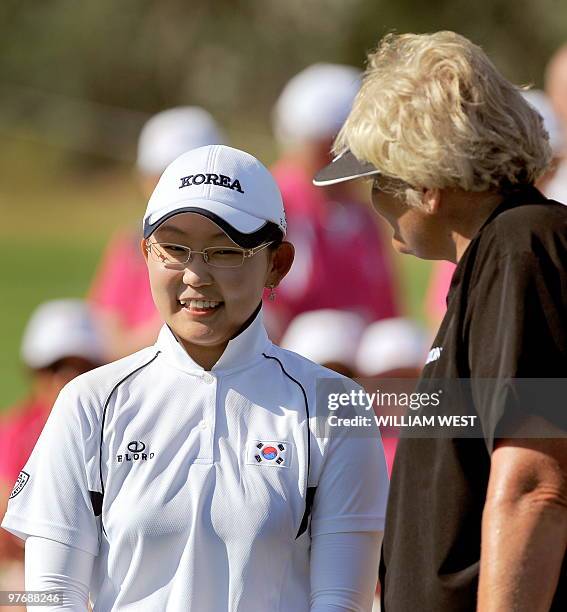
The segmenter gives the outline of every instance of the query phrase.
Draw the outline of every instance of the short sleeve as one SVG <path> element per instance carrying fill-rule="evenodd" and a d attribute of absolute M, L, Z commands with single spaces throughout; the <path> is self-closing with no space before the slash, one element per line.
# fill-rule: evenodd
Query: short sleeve
<path fill-rule="evenodd" d="M 98 554 L 99 540 L 99 529 L 92 505 L 90 491 L 97 490 L 96 473 L 97 442 L 98 438 L 96 420 L 83 410 L 80 399 L 73 381 L 63 389 L 54 406 L 41 435 L 30 457 L 19 476 L 10 497 L 6 514 L 2 522 L 2 527 L 22 539 L 32 536 L 47 538 L 81 549 L 94 555 Z"/>
<path fill-rule="evenodd" d="M 369 531 L 383 531 L 389 484 L 386 462 L 379 430 L 369 419 L 368 426 L 356 425 L 333 427 L 333 431 L 329 439 L 319 478 L 314 500 L 311 530 L 312 536 L 331 533 Z M 374 413 L 360 415 L 372 420 Z M 342 414 L 353 413 L 346 410 Z"/>
<path fill-rule="evenodd" d="M 567 327 L 565 320 L 567 309 L 567 276 L 564 269 L 560 269 L 550 257 L 540 254 L 526 252 L 502 256 L 481 274 L 472 292 L 468 307 L 469 361 L 473 400 L 482 424 L 488 448 L 492 450 L 495 437 L 507 437 L 502 425 L 524 415 L 540 416 L 557 427 L 567 431 L 567 412 L 561 390 L 565 391 L 567 375 Z"/>

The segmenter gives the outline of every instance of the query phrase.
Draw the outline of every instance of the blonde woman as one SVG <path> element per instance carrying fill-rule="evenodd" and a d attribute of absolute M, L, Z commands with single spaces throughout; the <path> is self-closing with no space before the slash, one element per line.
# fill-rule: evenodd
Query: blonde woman
<path fill-rule="evenodd" d="M 438 388 L 440 378 L 449 391 L 453 379 L 470 379 L 468 393 L 434 408 L 422 408 L 423 415 L 469 416 L 476 425 L 449 433 L 439 428 L 428 439 L 401 439 L 393 471 L 381 567 L 384 612 L 552 611 L 567 610 L 567 413 L 565 403 L 567 368 L 567 207 L 546 199 L 533 185 L 547 168 L 552 154 L 540 115 L 522 98 L 521 91 L 502 76 L 480 48 L 453 31 L 430 34 L 388 35 L 369 57 L 367 73 L 352 110 L 335 144 L 338 158 L 315 178 L 321 185 L 368 176 L 372 181 L 373 207 L 391 224 L 395 249 L 426 259 L 444 259 L 457 264 L 448 299 L 448 310 L 427 359 L 419 387 L 422 392 Z"/>

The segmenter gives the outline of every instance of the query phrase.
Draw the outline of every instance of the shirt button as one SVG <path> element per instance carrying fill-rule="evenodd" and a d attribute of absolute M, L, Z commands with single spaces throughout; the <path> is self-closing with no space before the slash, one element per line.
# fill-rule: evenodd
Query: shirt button
<path fill-rule="evenodd" d="M 203 377 L 204 382 L 208 384 L 209 384 L 213 383 L 215 379 L 212 375 L 208 374 L 204 374 Z"/>
<path fill-rule="evenodd" d="M 208 426 L 207 421 L 205 420 L 201 420 L 199 424 L 200 429 L 202 430 L 206 430 Z"/>

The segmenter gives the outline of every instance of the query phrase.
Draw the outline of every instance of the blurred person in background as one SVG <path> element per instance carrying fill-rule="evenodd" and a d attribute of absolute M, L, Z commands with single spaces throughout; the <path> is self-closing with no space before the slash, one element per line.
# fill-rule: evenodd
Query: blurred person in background
<path fill-rule="evenodd" d="M 365 320 L 354 312 L 326 309 L 302 313 L 294 318 L 288 327 L 280 343 L 282 348 L 295 352 L 319 364 L 350 378 L 357 376 L 355 368 L 355 357 L 359 341 L 366 326 Z"/>
<path fill-rule="evenodd" d="M 426 357 L 429 344 L 428 334 L 420 325 L 410 319 L 400 318 L 392 318 L 375 322 L 367 327 L 359 343 L 355 358 L 355 366 L 360 384 L 371 394 L 378 391 L 385 393 L 413 393 Z M 387 464 L 388 476 L 391 476 L 399 435 L 398 428 L 387 426 L 379 426 Z M 373 612 L 380 612 L 380 585 L 378 581 L 374 603 Z M 396 410 L 392 414 L 399 413 L 398 406 L 392 406 Z M 380 414 L 379 410 L 375 407 L 376 414 Z"/>
<path fill-rule="evenodd" d="M 104 340 L 106 354 L 108 361 L 120 358 L 154 342 L 163 322 L 157 312 L 151 294 L 146 265 L 139 248 L 140 234 L 138 228 L 128 228 L 114 235 L 106 249 L 90 290 L 89 299 L 97 311 Z M 223 144 L 226 139 L 213 117 L 205 109 L 195 106 L 187 106 L 165 110 L 153 116 L 144 126 L 139 136 L 137 159 L 137 170 L 141 191 L 146 200 L 152 192 L 165 168 L 181 154 L 192 149 L 211 144 Z"/>
<path fill-rule="evenodd" d="M 82 300 L 67 299 L 47 302 L 39 306 L 32 315 L 25 329 L 21 349 L 21 357 L 30 374 L 30 391 L 28 397 L 16 406 L 3 413 L 0 423 L 0 514 L 4 516 L 9 497 L 17 478 L 28 459 L 48 417 L 59 392 L 67 382 L 101 364 L 103 360 L 103 352 L 97 328 L 87 305 Z M 22 541 L 4 530 L 0 530 L 1 586 L 9 590 L 23 588 L 23 566 L 24 550 Z"/>
<path fill-rule="evenodd" d="M 315 171 L 330 160 L 329 151 L 333 140 L 347 116 L 360 85 L 360 72 L 349 66 L 322 63 L 310 66 L 295 76 L 286 84 L 275 105 L 273 112 L 274 133 L 283 155 L 271 169 L 282 192 L 288 216 L 289 236 L 296 249 L 296 257 L 292 270 L 279 286 L 277 300 L 267 303 L 267 322 L 272 337 L 278 340 L 294 317 L 305 311 L 324 309 L 352 310 L 369 321 L 395 316 L 397 312 L 397 297 L 391 261 L 377 222 L 363 196 L 350 185 L 331 186 L 322 190 L 313 187 L 311 180 Z"/>
<path fill-rule="evenodd" d="M 562 134 L 564 141 L 567 141 L 567 43 L 558 49 L 550 59 L 547 65 L 545 73 L 545 91 L 558 118 L 562 129 Z M 567 160 L 563 159 L 558 168 L 557 171 L 546 187 L 546 194 L 551 198 L 563 203 L 567 203 Z"/>
<path fill-rule="evenodd" d="M 358 377 L 367 379 L 370 386 L 367 391 L 371 393 L 376 391 L 375 386 L 381 383 L 380 391 L 389 392 L 380 381 L 395 380 L 396 392 L 413 393 L 426 358 L 429 345 L 429 336 L 419 324 L 409 319 L 401 318 L 392 318 L 375 322 L 367 327 L 360 341 L 355 359 L 355 367 Z M 398 438 L 397 429 L 381 426 L 383 446 L 386 457 L 389 475 L 391 475 Z M 407 380 L 407 384 L 401 384 L 401 379 Z"/>
<path fill-rule="evenodd" d="M 316 184 L 373 176 L 372 203 L 391 226 L 396 250 L 425 259 L 445 259 L 457 264 L 448 299 L 448 308 L 427 359 L 416 391 L 430 395 L 443 383 L 451 394 L 448 401 L 420 405 L 420 416 L 475 415 L 469 426 L 435 430 L 424 438 L 401 435 L 394 462 L 380 570 L 383 612 L 564 611 L 567 607 L 567 420 L 564 385 L 567 378 L 567 207 L 545 198 L 535 185 L 548 169 L 553 155 L 542 119 L 517 88 L 500 74 L 482 49 L 460 35 L 448 31 L 429 34 L 387 35 L 370 55 L 365 80 L 334 147 L 339 156 L 316 176 Z M 465 394 L 456 389 L 462 380 L 468 381 Z"/>
<path fill-rule="evenodd" d="M 548 197 L 563 203 L 567 202 L 567 181 L 561 193 L 561 182 L 567 180 L 567 169 L 563 179 L 555 180 L 561 171 L 562 163 L 565 153 L 565 145 L 567 133 L 564 133 L 560 118 L 554 110 L 550 100 L 542 90 L 530 90 L 521 92 L 524 97 L 542 117 L 545 129 L 548 133 L 552 154 L 552 160 L 547 170 L 537 181 L 537 187 Z M 447 306 L 447 296 L 456 264 L 446 261 L 435 261 L 432 269 L 426 299 L 426 313 L 432 330 L 436 332 L 445 314 Z M 564 92 L 567 96 L 567 85 Z M 566 69 L 567 67 L 567 52 L 566 54 Z"/>

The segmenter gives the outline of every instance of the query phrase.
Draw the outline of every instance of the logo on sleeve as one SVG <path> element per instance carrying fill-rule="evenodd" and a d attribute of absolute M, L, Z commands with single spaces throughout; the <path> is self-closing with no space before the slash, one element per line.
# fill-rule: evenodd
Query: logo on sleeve
<path fill-rule="evenodd" d="M 248 442 L 248 447 L 246 460 L 246 464 L 279 467 L 288 467 L 291 460 L 291 443 L 282 441 L 269 441 L 253 440 Z"/>
<path fill-rule="evenodd" d="M 22 470 L 19 475 L 12 491 L 9 497 L 11 499 L 18 495 L 26 485 L 30 478 L 29 474 Z"/>

